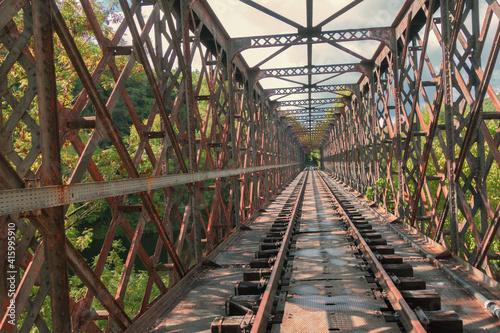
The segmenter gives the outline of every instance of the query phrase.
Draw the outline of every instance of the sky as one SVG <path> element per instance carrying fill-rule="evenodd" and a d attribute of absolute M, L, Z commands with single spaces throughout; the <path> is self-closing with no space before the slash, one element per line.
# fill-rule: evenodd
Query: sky
<path fill-rule="evenodd" d="M 257 36 L 264 35 L 290 33 L 296 33 L 297 29 L 249 6 L 237 0 L 208 0 L 209 4 L 217 15 L 231 37 Z M 323 31 L 370 27 L 378 26 L 382 27 L 390 25 L 403 4 L 403 0 L 368 0 L 359 4 L 348 12 L 325 26 Z M 256 2 L 302 25 L 306 25 L 306 0 L 287 0 L 283 1 L 269 0 L 257 0 Z M 313 64 L 320 65 L 350 63 L 358 63 L 359 59 L 328 45 L 316 44 L 313 48 Z M 297 67 L 307 65 L 307 49 L 305 45 L 292 47 L 260 67 L 263 69 L 268 68 Z M 316 0 L 313 4 L 313 24 L 317 24 L 351 2 L 350 0 Z M 361 42 L 348 42 L 343 45 L 368 58 L 372 56 L 380 43 L 372 41 L 363 41 Z M 242 53 L 248 64 L 253 66 L 272 53 L 278 48 L 269 48 L 267 49 L 253 49 L 247 50 Z M 283 81 L 275 79 L 266 79 L 261 82 L 265 89 L 283 86 Z M 348 81 L 354 83 L 359 78 L 360 74 L 344 74 Z M 142 15 L 147 16 L 151 12 L 152 6 L 145 6 Z M 125 36 L 126 41 L 131 36 Z M 332 82 L 324 82 L 328 84 Z"/>
<path fill-rule="evenodd" d="M 239 1 L 215 0 L 207 0 L 232 38 L 236 37 L 291 33 L 296 33 L 297 29 Z M 345 14 L 323 27 L 324 31 L 381 26 L 380 27 L 390 26 L 404 1 L 400 0 L 368 0 L 362 2 Z M 257 0 L 256 2 L 302 25 L 306 25 L 306 0 L 299 0 L 274 1 L 270 0 Z M 313 48 L 313 65 L 324 65 L 350 63 L 358 63 L 359 59 L 337 49 L 331 45 L 315 44 Z M 294 46 L 260 67 L 262 68 L 293 67 L 299 67 L 307 64 L 307 46 Z M 315 0 L 313 4 L 313 25 L 317 24 L 352 2 L 349 0 Z M 341 44 L 368 58 L 372 56 L 380 43 L 372 41 L 364 41 L 360 42 L 348 42 Z M 258 49 L 247 50 L 241 53 L 251 67 L 279 48 L 270 48 L 266 50 Z M 361 75 L 357 74 L 345 74 L 334 81 L 341 83 L 355 83 Z M 261 84 L 267 89 L 283 86 L 283 81 L 269 78 L 262 80 Z M 334 82 L 326 82 L 323 84 L 334 84 Z"/>
<path fill-rule="evenodd" d="M 237 37 L 253 35 L 264 35 L 297 32 L 295 28 L 253 8 L 237 0 L 207 0 L 225 27 L 231 37 Z M 346 13 L 325 26 L 322 31 L 390 26 L 404 3 L 404 0 L 365 0 Z M 302 25 L 306 25 L 306 0 L 287 0 L 283 1 L 269 0 L 256 0 L 256 2 Z M 338 50 L 330 45 L 317 44 L 313 46 L 314 63 L 318 65 L 358 62 L 358 59 Z M 306 46 L 296 46 L 265 64 L 263 68 L 302 66 L 306 64 Z M 313 2 L 314 24 L 316 24 L 345 6 L 352 0 L 317 0 Z M 363 41 L 361 42 L 350 42 L 342 44 L 367 57 L 371 58 L 379 43 L 371 41 Z M 440 67 L 441 49 L 435 36 L 431 33 L 431 40 L 428 51 L 432 59 L 438 59 L 432 63 L 437 72 Z M 242 53 L 251 67 L 265 57 L 266 51 L 256 50 L 247 50 Z M 500 92 L 500 66 L 496 65 L 491 82 L 496 92 Z M 489 40 L 491 44 L 498 20 L 494 18 L 490 28 Z M 480 10 L 480 22 L 482 22 L 487 2 L 483 0 L 479 0 Z M 273 79 L 265 79 L 262 85 L 266 88 L 273 88 L 273 82 L 280 82 Z M 485 51 L 481 60 L 485 63 L 488 55 Z M 352 81 L 352 76 L 341 81 L 347 82 Z M 465 24 L 471 27 L 470 21 Z M 271 53 L 270 49 L 267 54 Z"/>

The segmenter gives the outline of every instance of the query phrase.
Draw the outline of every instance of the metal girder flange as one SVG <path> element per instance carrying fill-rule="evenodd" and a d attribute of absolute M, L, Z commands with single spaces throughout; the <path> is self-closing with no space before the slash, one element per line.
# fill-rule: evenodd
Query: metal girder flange
<path fill-rule="evenodd" d="M 318 131 L 312 132 L 314 131 L 303 131 L 293 132 L 299 136 L 304 134 L 310 136 L 314 138 L 316 135 L 320 137 L 322 136 L 326 129 Z"/>
<path fill-rule="evenodd" d="M 250 74 L 256 82 L 264 78 L 275 77 L 297 76 L 308 75 L 338 74 L 340 74 L 351 72 L 359 72 L 365 74 L 365 75 L 370 72 L 371 65 L 363 63 L 350 63 L 348 64 L 337 64 L 318 66 L 313 66 L 309 67 L 305 66 L 301 67 L 279 68 L 267 69 L 256 69 Z"/>
<path fill-rule="evenodd" d="M 296 45 L 313 44 L 329 42 L 335 43 L 340 42 L 354 41 L 375 40 L 382 42 L 390 47 L 394 30 L 390 27 L 379 27 L 377 28 L 352 29 L 329 31 L 322 31 L 316 28 L 310 29 L 301 29 L 298 33 L 257 36 L 235 38 L 231 39 L 233 56 L 247 49 L 255 48 L 274 47 Z"/>
<path fill-rule="evenodd" d="M 288 106 L 292 106 L 309 105 L 310 102 L 313 105 L 322 105 L 336 103 L 344 103 L 344 99 L 340 98 L 323 98 L 319 99 L 314 99 L 294 100 L 278 102 L 278 106 L 283 107 Z"/>
<path fill-rule="evenodd" d="M 296 116 L 293 118 L 300 121 L 301 120 L 331 120 L 329 119 L 328 119 L 326 114 L 321 114 L 323 115 L 314 114 L 316 115 L 304 115 Z M 283 115 L 280 117 L 285 117 L 287 118 L 291 116 L 289 115 Z M 330 118 L 333 118 L 333 116 L 330 116 Z"/>
<path fill-rule="evenodd" d="M 301 114 L 306 114 L 313 113 L 311 114 L 319 113 L 323 113 L 332 112 L 337 113 L 344 109 L 344 107 L 326 107 L 324 108 L 299 109 L 285 110 L 278 111 L 280 116 L 284 115 Z"/>
<path fill-rule="evenodd" d="M 339 85 L 319 85 L 321 86 L 316 85 L 308 86 L 306 85 L 299 87 L 280 88 L 274 89 L 265 90 L 266 96 L 267 97 L 275 95 L 284 95 L 295 94 L 308 93 L 309 91 L 313 93 L 320 92 L 325 92 L 340 93 L 345 91 L 354 92 L 355 90 L 355 84 L 341 84 Z"/>

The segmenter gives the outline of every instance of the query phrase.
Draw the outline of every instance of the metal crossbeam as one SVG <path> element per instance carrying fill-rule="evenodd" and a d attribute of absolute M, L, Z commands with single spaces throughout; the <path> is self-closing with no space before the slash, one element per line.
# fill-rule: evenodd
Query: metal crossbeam
<path fill-rule="evenodd" d="M 343 104 L 344 100 L 341 98 L 320 98 L 322 99 L 298 100 L 282 101 L 277 103 L 279 107 L 293 106 L 312 105 L 316 105 L 337 104 Z"/>
<path fill-rule="evenodd" d="M 365 65 L 358 63 L 354 63 L 352 64 L 337 64 L 331 65 L 313 66 L 309 67 L 305 66 L 301 67 L 279 68 L 267 69 L 258 70 L 255 74 L 256 81 L 260 80 L 264 78 L 277 77 L 287 77 L 294 76 L 313 75 L 336 74 L 341 74 L 351 72 L 363 72 L 365 69 Z"/>
<path fill-rule="evenodd" d="M 274 47 L 283 47 L 293 45 L 299 45 L 323 43 L 329 42 L 333 43 L 353 41 L 376 40 L 390 45 L 391 41 L 392 31 L 391 27 L 368 28 L 362 29 L 350 29 L 330 31 L 323 31 L 315 27 L 308 29 L 302 27 L 298 33 L 275 35 L 259 36 L 234 38 L 232 40 L 235 53 L 241 52 L 247 49 L 255 48 Z"/>
<path fill-rule="evenodd" d="M 325 114 L 321 114 L 323 115 L 307 115 L 291 116 L 292 117 L 291 118 L 299 121 L 306 120 L 334 120 L 334 115 L 328 116 Z M 285 117 L 287 118 L 291 117 L 288 115 L 284 115 L 281 117 Z"/>
<path fill-rule="evenodd" d="M 329 92 L 341 94 L 344 93 L 353 92 L 356 86 L 352 84 L 340 84 L 338 85 L 315 85 L 309 86 L 305 85 L 301 87 L 279 88 L 266 90 L 267 96 L 280 95 L 301 94 L 309 92 L 315 93 L 324 92 Z"/>
<path fill-rule="evenodd" d="M 320 113 L 324 114 L 328 112 L 331 112 L 337 114 L 345 109 L 343 108 L 345 107 L 325 107 L 323 108 L 313 108 L 309 109 L 309 108 L 300 109 L 280 110 L 279 113 L 280 116 L 284 115 L 305 114 L 310 114 L 308 113 L 315 114 Z"/>
<path fill-rule="evenodd" d="M 30 211 L 88 201 L 134 193 L 142 192 L 179 185 L 190 184 L 212 179 L 230 177 L 255 172 L 278 169 L 293 166 L 293 164 L 287 164 L 285 165 L 276 165 L 212 171 L 185 174 L 169 175 L 154 177 L 108 181 L 56 186 L 47 186 L 39 188 L 31 188 L 0 191 L 0 216 Z"/>

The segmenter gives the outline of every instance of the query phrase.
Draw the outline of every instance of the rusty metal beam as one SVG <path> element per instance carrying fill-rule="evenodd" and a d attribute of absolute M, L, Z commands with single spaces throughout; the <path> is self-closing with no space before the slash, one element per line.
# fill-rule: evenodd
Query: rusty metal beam
<path fill-rule="evenodd" d="M 313 65 L 309 67 L 307 66 L 300 67 L 282 68 L 278 68 L 257 70 L 251 73 L 255 76 L 255 80 L 258 81 L 265 78 L 275 77 L 279 78 L 282 77 L 295 76 L 312 75 L 335 74 L 339 74 L 351 72 L 361 72 L 365 71 L 365 66 L 361 64 L 357 63 L 351 64 L 339 64 L 325 65 L 315 66 Z"/>
<path fill-rule="evenodd" d="M 341 98 L 319 98 L 321 99 L 316 99 L 296 100 L 282 101 L 277 103 L 279 107 L 294 106 L 300 106 L 304 105 L 308 106 L 311 110 L 313 109 L 312 105 L 317 105 L 338 104 L 343 104 L 344 100 Z M 281 111 L 285 111 L 287 110 L 283 110 Z"/>
<path fill-rule="evenodd" d="M 301 45 L 323 43 L 328 42 L 335 43 L 353 41 L 375 40 L 389 44 L 391 40 L 392 32 L 392 28 L 388 27 L 338 30 L 334 31 L 323 31 L 319 28 L 313 27 L 308 28 L 300 27 L 298 32 L 300 33 L 263 36 L 243 37 L 232 39 L 235 54 L 241 52 L 247 49 L 255 48 L 272 47 L 295 45 Z"/>
<path fill-rule="evenodd" d="M 341 94 L 343 93 L 354 92 L 355 85 L 351 84 L 340 84 L 338 85 L 315 85 L 309 86 L 305 85 L 301 87 L 279 88 L 266 90 L 265 92 L 267 96 L 280 95 L 301 94 L 306 93 L 310 91 L 314 93 L 321 92 L 328 92 Z"/>
<path fill-rule="evenodd" d="M 52 11 L 52 4 L 50 0 L 34 0 L 33 5 L 33 31 L 35 43 L 35 53 L 36 77 L 41 138 L 42 168 L 42 181 L 45 186 L 62 186 L 62 177 L 58 125 L 58 105 L 54 58 Z M 43 232 L 45 253 L 49 271 L 52 318 L 53 329 L 58 332 L 71 332 L 68 271 L 65 250 L 66 245 L 65 226 L 63 207 L 50 206 L 45 208 L 41 213 L 41 218 L 48 228 Z"/>
<path fill-rule="evenodd" d="M 316 115 L 305 115 L 291 116 L 292 119 L 299 121 L 302 120 L 323 120 L 327 121 L 332 120 L 334 119 L 334 115 L 328 116 L 325 114 L 320 115 L 314 114 Z M 282 115 L 282 117 L 289 118 L 290 118 L 288 115 Z"/>
<path fill-rule="evenodd" d="M 189 184 L 206 180 L 236 176 L 247 173 L 284 168 L 291 166 L 295 164 L 285 164 L 283 165 L 259 166 L 245 168 L 209 171 L 185 174 L 165 175 L 164 176 L 107 181 L 88 183 L 81 183 L 68 185 L 48 186 L 36 188 L 17 189 L 0 191 L 0 200 L 3 204 L 0 208 L 0 215 L 6 215 L 21 212 L 30 211 L 63 205 L 134 193 L 144 192 L 160 188 Z"/>

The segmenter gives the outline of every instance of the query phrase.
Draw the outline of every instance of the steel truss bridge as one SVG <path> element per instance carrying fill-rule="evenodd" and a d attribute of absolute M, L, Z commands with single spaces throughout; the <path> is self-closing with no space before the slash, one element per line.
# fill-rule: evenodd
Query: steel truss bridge
<path fill-rule="evenodd" d="M 22 331 L 47 331 L 49 322 L 54 332 L 102 332 L 96 321 L 106 321 L 107 331 L 127 331 L 145 327 L 161 315 L 161 307 L 172 299 L 202 261 L 238 228 L 252 220 L 303 169 L 306 153 L 319 149 L 321 168 L 360 193 L 372 192 L 372 200 L 397 220 L 410 226 L 494 280 L 500 267 L 500 185 L 500 102 L 498 96 L 498 55 L 500 47 L 500 4 L 495 0 L 428 0 L 402 1 L 398 14 L 384 27 L 328 29 L 329 25 L 361 5 L 363 0 L 353 0 L 315 25 L 312 6 L 322 6 L 321 1 L 305 0 L 305 25 L 287 18 L 287 9 L 275 11 L 251 0 L 241 0 L 249 11 L 259 11 L 289 27 L 290 33 L 231 37 L 207 0 L 119 0 L 120 18 L 111 34 L 102 27 L 102 16 L 92 0 L 74 1 L 90 38 L 82 44 L 75 20 L 64 11 L 64 2 L 48 0 L 4 0 L 0 2 L 0 258 L 0 277 L 15 273 L 15 283 L 0 281 L 0 332 L 14 332 L 9 310 L 15 302 L 15 320 L 23 319 Z M 79 206 L 93 205 L 99 200 L 111 213 L 101 222 L 107 229 L 98 258 L 91 267 L 76 243 L 68 238 L 71 216 Z M 126 85 L 137 71 L 144 73 L 155 102 L 143 122 Z M 103 278 L 114 240 L 128 238 L 123 271 L 118 286 L 107 286 Z M 277 68 L 266 63 L 300 46 L 306 49 L 303 65 Z M 119 102 L 125 105 L 127 116 L 137 134 L 134 142 L 120 134 L 113 113 Z M 347 55 L 353 61 L 320 63 L 314 57 L 318 44 Z M 143 290 L 130 290 L 131 276 L 140 267 L 149 274 Z M 75 99 L 67 100 L 61 66 L 77 81 Z M 246 57 L 248 50 L 272 50 L 251 67 Z M 133 314 L 126 310 L 126 298 L 135 293 L 143 301 Z M 154 250 L 146 250 L 143 235 L 148 226 L 155 230 Z M 102 142 L 109 143 L 106 154 L 113 159 L 111 165 L 102 164 Z M 364 52 L 363 43 L 376 43 L 375 53 Z M 91 61 L 85 49 L 91 44 L 96 50 Z M 41 313 L 44 302 L 51 302 L 51 313 Z M 87 288 L 84 295 L 75 296 L 76 288 Z M 80 285 L 69 284 L 69 278 L 78 277 Z M 280 84 L 270 87 L 264 83 L 271 79 Z M 357 78 L 352 81 L 342 79 L 348 74 Z M 110 87 L 108 95 L 103 94 L 103 85 Z"/>

